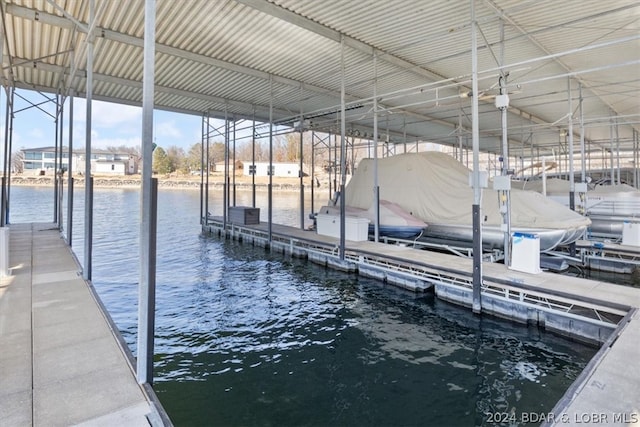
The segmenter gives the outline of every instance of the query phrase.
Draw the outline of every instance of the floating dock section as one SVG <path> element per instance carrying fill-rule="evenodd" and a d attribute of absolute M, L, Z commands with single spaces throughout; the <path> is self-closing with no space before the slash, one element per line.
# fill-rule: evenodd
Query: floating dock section
<path fill-rule="evenodd" d="M 576 241 L 576 248 L 580 253 L 582 264 L 591 269 L 595 270 L 626 274 L 640 274 L 640 246 L 619 244 L 610 242 L 603 242 L 583 240 Z"/>
<path fill-rule="evenodd" d="M 83 279 L 77 261 L 53 224 L 17 224 L 10 227 L 10 271 L 8 276 L 0 279 L 0 426 L 28 426 L 81 425 L 162 426 L 172 425 L 149 385 L 138 385 L 133 369 L 132 356 L 91 285 Z"/>
<path fill-rule="evenodd" d="M 551 414 L 537 414 L 537 422 L 544 421 L 551 425 L 584 424 L 597 414 L 608 421 L 608 425 L 626 425 L 618 421 L 640 420 L 640 361 L 637 344 L 640 340 L 640 289 L 544 272 L 533 274 L 512 270 L 501 264 L 484 262 L 481 292 L 482 312 L 519 322 L 535 325 L 576 340 L 599 345 L 601 349 Z M 416 292 L 433 291 L 439 298 L 468 307 L 472 307 L 472 260 L 448 254 L 416 249 L 406 245 L 392 245 L 367 241 L 346 241 L 344 258 L 339 257 L 339 239 L 318 234 L 313 231 L 273 224 L 269 227 L 265 223 L 249 226 L 233 224 L 214 216 L 203 225 L 203 232 L 237 240 L 287 255 L 303 258 L 320 265 L 377 279 Z"/>

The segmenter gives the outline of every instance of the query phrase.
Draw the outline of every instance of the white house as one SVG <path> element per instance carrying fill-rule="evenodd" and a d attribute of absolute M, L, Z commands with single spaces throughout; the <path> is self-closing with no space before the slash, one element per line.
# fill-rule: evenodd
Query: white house
<path fill-rule="evenodd" d="M 137 157 L 128 153 L 119 153 L 105 150 L 95 149 L 91 151 L 91 170 L 93 174 L 108 175 L 123 175 L 136 174 L 138 170 Z M 53 173 L 55 166 L 55 147 L 42 147 L 40 148 L 22 149 L 23 155 L 23 173 L 26 175 L 48 175 Z M 71 160 L 71 165 L 74 173 L 84 173 L 85 167 L 85 150 L 73 150 Z M 68 147 L 62 147 L 62 159 L 58 158 L 61 168 L 65 170 L 69 170 L 69 164 Z"/>
<path fill-rule="evenodd" d="M 278 163 L 274 162 L 272 165 L 273 176 L 278 177 L 292 177 L 296 178 L 299 177 L 300 166 L 299 163 Z M 269 162 L 255 162 L 255 176 L 269 176 Z M 243 174 L 249 176 L 252 174 L 252 166 L 250 162 L 244 162 Z"/>

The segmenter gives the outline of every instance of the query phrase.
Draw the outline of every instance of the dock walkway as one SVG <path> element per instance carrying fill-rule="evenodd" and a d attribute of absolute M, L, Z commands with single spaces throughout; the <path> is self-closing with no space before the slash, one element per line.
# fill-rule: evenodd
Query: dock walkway
<path fill-rule="evenodd" d="M 0 279 L 0 426 L 65 426 L 70 425 L 135 426 L 166 425 L 168 419 L 157 402 L 152 390 L 137 383 L 128 351 L 108 315 L 104 311 L 90 284 L 83 279 L 78 265 L 72 253 L 53 224 L 15 224 L 10 226 L 10 276 Z"/>

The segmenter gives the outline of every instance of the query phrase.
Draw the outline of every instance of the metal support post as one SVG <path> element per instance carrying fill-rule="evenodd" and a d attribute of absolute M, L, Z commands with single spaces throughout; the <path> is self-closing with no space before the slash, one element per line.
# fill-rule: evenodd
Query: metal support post
<path fill-rule="evenodd" d="M 7 177 L 3 175 L 1 179 L 0 198 L 1 211 L 0 214 L 0 227 L 5 227 L 6 223 L 5 216 L 5 206 L 7 193 L 6 190 L 7 181 Z"/>
<path fill-rule="evenodd" d="M 472 49 L 472 93 L 475 95 L 471 97 L 472 105 L 472 136 L 473 158 L 473 167 L 472 178 L 474 197 L 474 202 L 472 208 L 473 224 L 473 298 L 472 309 L 474 313 L 481 313 L 481 307 L 482 265 L 482 237 L 481 214 L 481 200 L 482 190 L 480 186 L 479 153 L 479 139 L 478 86 L 478 79 L 477 24 L 475 14 L 475 0 L 470 0 L 471 8 L 471 27 Z"/>
<path fill-rule="evenodd" d="M 304 231 L 304 219 L 305 221 L 304 212 L 304 200 L 305 202 L 304 193 L 304 184 L 303 161 L 303 139 L 305 127 L 304 124 L 304 118 L 302 104 L 303 94 L 304 96 L 303 89 L 304 87 L 301 83 L 300 92 L 300 134 L 299 157 L 299 175 L 300 197 L 300 229 Z"/>
<path fill-rule="evenodd" d="M 155 322 L 156 247 L 157 223 L 157 179 L 152 178 L 153 130 L 153 120 L 155 76 L 155 25 L 156 17 L 155 0 L 145 0 L 143 76 L 142 147 L 143 164 L 142 179 L 141 226 L 140 231 L 140 274 L 138 308 L 137 367 L 136 371 L 138 383 L 143 384 L 153 384 L 153 365 Z"/>
<path fill-rule="evenodd" d="M 68 180 L 67 225 L 66 229 L 67 233 L 67 245 L 72 246 L 73 211 L 74 191 L 73 164 L 72 160 L 73 158 L 73 102 L 74 100 L 72 91 L 69 97 L 69 132 L 68 139 L 69 137 L 68 156 Z"/>
<path fill-rule="evenodd" d="M 91 174 L 91 143 L 92 137 L 91 133 L 92 113 L 93 68 L 93 63 L 94 43 L 93 34 L 87 34 L 86 71 L 86 118 L 85 141 L 85 170 L 84 174 L 85 186 L 85 197 L 84 230 L 85 237 L 84 244 L 84 263 L 83 276 L 85 280 L 91 280 L 92 272 L 92 243 L 93 221 L 93 180 Z M 95 16 L 95 0 L 89 1 L 89 13 L 91 26 L 93 27 Z"/>
<path fill-rule="evenodd" d="M 200 144 L 201 148 L 200 171 L 200 182 L 199 186 L 200 194 L 200 224 L 207 224 L 207 219 L 204 212 L 204 196 L 203 191 L 204 187 L 203 183 L 204 177 L 204 146 L 205 132 L 209 133 L 208 132 L 208 127 L 205 128 L 205 118 L 204 113 L 201 122 L 201 139 Z"/>
<path fill-rule="evenodd" d="M 569 167 L 568 167 L 570 187 L 569 196 L 569 205 L 570 209 L 575 211 L 575 183 L 574 162 L 573 117 L 573 108 L 572 95 L 571 80 L 569 77 L 567 81 L 568 101 L 568 130 L 567 135 L 568 141 L 567 141 L 569 153 Z M 575 242 L 572 242 L 569 247 L 571 257 L 576 257 L 576 246 Z"/>
<path fill-rule="evenodd" d="M 233 190 L 232 195 L 232 206 L 236 207 L 236 119 L 234 114 L 233 121 L 233 126 L 232 159 L 232 189 Z"/>
<path fill-rule="evenodd" d="M 273 173 L 273 95 L 273 77 L 271 74 L 269 77 L 270 97 L 269 104 L 269 169 L 268 174 L 269 178 L 268 185 L 268 242 L 271 247 L 272 234 L 273 204 L 272 206 L 273 199 L 272 195 Z"/>
<path fill-rule="evenodd" d="M 3 225 L 0 229 L 0 277 L 5 277 L 9 276 L 9 250 L 10 232 L 10 228 Z"/>
<path fill-rule="evenodd" d="M 228 216 L 228 208 L 230 204 L 230 198 L 229 175 L 229 121 L 227 112 L 227 108 L 225 106 L 224 129 L 224 173 L 223 196 L 223 211 L 224 225 L 226 229 L 226 223 Z"/>
<path fill-rule="evenodd" d="M 256 188 L 255 177 L 256 173 L 255 158 L 255 137 L 256 133 L 255 120 L 255 106 L 253 107 L 252 124 L 252 161 L 251 165 L 252 187 L 252 207 L 255 208 L 256 206 Z"/>
<path fill-rule="evenodd" d="M 62 232 L 63 226 L 63 211 L 62 207 L 63 201 L 63 189 L 64 183 L 63 178 L 64 178 L 62 169 L 59 174 L 58 185 L 58 191 L 57 193 L 58 197 L 57 204 L 58 206 L 56 222 L 57 224 L 57 228 Z"/>
<path fill-rule="evenodd" d="M 207 129 L 206 136 L 206 157 L 204 161 L 206 168 L 206 172 L 203 169 L 203 173 L 206 173 L 205 189 L 205 224 L 208 224 L 209 206 L 209 178 L 211 165 L 210 164 L 210 140 L 209 136 L 210 128 L 210 120 L 209 113 L 207 113 L 206 124 Z M 223 224 L 227 225 L 226 224 L 226 211 L 223 210 Z"/>
<path fill-rule="evenodd" d="M 92 227 L 93 219 L 93 176 L 85 176 L 85 227 Z M 88 232 L 85 231 L 84 254 L 84 259 L 83 278 L 86 280 L 92 280 L 92 231 Z"/>
<path fill-rule="evenodd" d="M 4 223 L 5 225 L 10 223 L 10 201 L 11 179 L 11 159 L 13 130 L 13 122 L 14 116 L 13 112 L 14 106 L 14 95 L 15 89 L 10 87 L 7 97 L 7 107 L 5 127 L 5 164 L 4 177 L 6 177 L 5 187 L 4 206 L 3 215 L 4 213 Z"/>
<path fill-rule="evenodd" d="M 345 243 L 346 223 L 345 217 L 346 215 L 346 200 L 345 196 L 346 178 L 346 143 L 345 138 L 346 130 L 345 91 L 345 71 L 344 48 L 344 36 L 341 35 L 341 107 L 340 112 L 341 134 L 341 157 L 340 168 L 341 174 L 340 197 L 340 233 L 339 256 L 340 260 L 344 260 L 345 256 L 346 242 Z"/>
<path fill-rule="evenodd" d="M 500 96 L 496 98 L 496 104 L 501 112 L 502 134 L 502 162 L 501 175 L 506 177 L 510 176 L 509 163 L 508 134 L 507 133 L 507 111 L 509 103 L 506 86 L 508 74 L 503 72 L 499 78 L 500 88 Z M 500 209 L 503 221 L 502 225 L 504 234 L 503 244 L 504 248 L 504 263 L 507 267 L 511 265 L 511 208 L 510 185 L 506 185 L 499 191 L 500 203 Z"/>
<path fill-rule="evenodd" d="M 61 149 L 61 140 L 59 139 L 60 133 L 61 120 L 59 112 L 60 112 L 60 99 L 59 94 L 56 94 L 55 103 L 56 108 L 55 125 L 54 150 L 53 186 L 54 193 L 53 202 L 53 222 L 60 230 L 61 224 L 57 221 L 59 220 L 58 213 L 59 208 L 58 185 L 59 176 L 58 171 L 60 166 L 58 162 L 58 154 Z"/>
<path fill-rule="evenodd" d="M 6 183 L 7 180 L 3 173 L 1 180 L 1 200 L 2 212 L 0 212 L 0 277 L 5 277 L 9 275 L 9 249 L 10 229 L 6 226 L 5 219 Z"/>
<path fill-rule="evenodd" d="M 374 150 L 374 164 L 373 168 L 374 182 L 374 186 L 373 190 L 374 194 L 374 241 L 379 242 L 380 216 L 380 207 L 378 165 L 378 128 L 377 95 L 377 52 L 374 51 L 373 56 L 374 75 L 373 96 L 373 128 Z"/>

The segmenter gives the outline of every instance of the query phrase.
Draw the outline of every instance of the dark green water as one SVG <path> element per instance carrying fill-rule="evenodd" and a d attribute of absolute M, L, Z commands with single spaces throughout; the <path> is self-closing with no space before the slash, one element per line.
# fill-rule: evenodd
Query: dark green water
<path fill-rule="evenodd" d="M 375 281 L 322 268 L 313 264 L 219 238 L 201 235 L 197 217 L 199 208 L 198 192 L 161 191 L 159 202 L 155 390 L 176 426 L 460 426 L 491 425 L 492 414 L 513 412 L 515 421 L 522 420 L 522 414 L 545 414 L 550 411 L 597 350 L 533 328 L 483 316 L 427 296 L 419 297 Z M 95 197 L 93 283 L 130 347 L 135 354 L 137 319 L 137 245 L 139 192 L 125 190 L 99 190 Z M 297 225 L 297 195 L 275 201 L 274 218 Z M 74 248 L 82 261 L 82 227 L 77 223 Z M 35 189 L 13 189 L 13 197 L 33 198 Z M 50 218 L 31 218 L 31 209 L 24 220 L 41 222 Z M 78 222 L 82 220 L 81 202 L 76 202 Z"/>
<path fill-rule="evenodd" d="M 418 297 L 368 279 L 338 273 L 296 260 L 287 260 L 235 242 L 210 240 L 210 258 L 226 261 L 209 272 L 217 279 L 192 285 L 181 297 L 190 300 L 187 308 L 164 317 L 156 367 L 158 378 L 155 389 L 176 425 L 358 426 L 443 425 L 483 425 L 488 414 L 497 412 L 548 413 L 596 350 L 534 329 L 475 315 L 466 310 L 427 296 Z"/>

